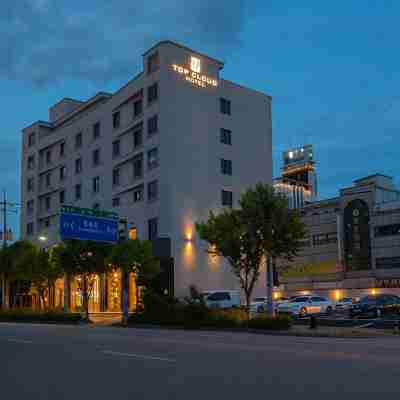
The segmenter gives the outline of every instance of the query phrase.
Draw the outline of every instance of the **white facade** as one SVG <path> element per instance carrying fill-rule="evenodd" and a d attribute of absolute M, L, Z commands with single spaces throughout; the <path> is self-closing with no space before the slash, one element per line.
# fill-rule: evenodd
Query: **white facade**
<path fill-rule="evenodd" d="M 144 54 L 144 71 L 114 94 L 100 93 L 83 103 L 67 98 L 51 108 L 51 122 L 37 122 L 23 130 L 22 185 L 22 198 L 21 229 L 22 237 L 34 241 L 40 236 L 47 237 L 47 246 L 59 241 L 58 228 L 58 214 L 63 190 L 66 205 L 117 211 L 121 217 L 126 217 L 130 226 L 136 227 L 139 238 L 149 239 L 149 220 L 157 221 L 157 237 L 171 238 L 171 255 L 174 260 L 175 295 L 185 295 L 189 285 L 194 284 L 201 290 L 226 289 L 238 289 L 238 284 L 224 260 L 212 258 L 205 252 L 205 244 L 200 241 L 195 231 L 195 222 L 206 219 L 210 210 L 222 209 L 222 190 L 232 193 L 234 207 L 237 203 L 241 192 L 259 182 L 272 184 L 272 158 L 271 97 L 225 80 L 219 76 L 223 63 L 167 40 L 158 44 Z M 157 98 L 149 102 L 149 88 L 157 86 Z M 155 199 L 149 199 L 149 192 L 156 187 L 148 184 L 156 181 L 158 189 Z M 134 175 L 134 162 L 138 168 L 142 159 L 142 173 Z M 94 126 L 99 123 L 100 128 L 99 137 L 95 138 Z M 134 117 L 134 102 L 140 112 L 139 101 L 143 110 Z M 262 276 L 258 289 L 265 288 L 265 280 Z M 95 150 L 99 151 L 99 162 L 95 165 Z M 79 183 L 81 187 L 81 199 L 76 198 Z M 77 144 L 79 132 L 82 134 L 82 146 Z M 140 129 L 142 133 L 142 144 L 138 143 Z M 33 179 L 33 189 L 28 189 L 30 180 Z M 227 174 L 222 173 L 223 166 Z"/>

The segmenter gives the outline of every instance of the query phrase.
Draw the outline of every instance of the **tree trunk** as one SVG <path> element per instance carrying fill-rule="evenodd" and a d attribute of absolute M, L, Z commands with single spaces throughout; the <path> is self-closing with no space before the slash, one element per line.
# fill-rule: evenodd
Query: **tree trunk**
<path fill-rule="evenodd" d="M 129 313 L 128 315 L 129 309 L 129 304 L 128 306 L 129 298 L 129 272 L 123 271 L 122 272 L 121 277 L 122 275 L 123 295 L 123 301 L 122 308 L 123 312 L 122 323 L 127 326 L 128 321 Z"/>
<path fill-rule="evenodd" d="M 251 293 L 246 290 L 245 291 L 245 295 L 246 307 L 246 311 L 248 319 L 250 318 L 250 301 Z"/>
<path fill-rule="evenodd" d="M 89 322 L 89 308 L 88 289 L 88 284 L 87 279 L 88 279 L 85 275 L 83 278 L 83 304 L 85 315 L 84 320 L 87 322 Z"/>

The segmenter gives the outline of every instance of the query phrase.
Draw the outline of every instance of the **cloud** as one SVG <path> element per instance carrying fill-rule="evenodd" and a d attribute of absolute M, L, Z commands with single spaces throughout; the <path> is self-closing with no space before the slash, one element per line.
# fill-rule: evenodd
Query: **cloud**
<path fill-rule="evenodd" d="M 0 33 L 2 37 L 0 44 L 0 79 L 21 80 L 39 86 L 47 86 L 64 79 L 78 79 L 101 82 L 117 79 L 136 72 L 140 65 L 140 54 L 157 41 L 163 39 L 179 40 L 186 44 L 210 51 L 232 51 L 240 45 L 240 35 L 246 23 L 254 11 L 254 7 L 250 7 L 251 2 L 226 0 L 193 2 L 182 0 L 156 0 L 149 2 L 142 0 L 89 0 L 85 1 L 67 0 L 54 1 L 46 0 L 3 0 L 0 10 Z"/>

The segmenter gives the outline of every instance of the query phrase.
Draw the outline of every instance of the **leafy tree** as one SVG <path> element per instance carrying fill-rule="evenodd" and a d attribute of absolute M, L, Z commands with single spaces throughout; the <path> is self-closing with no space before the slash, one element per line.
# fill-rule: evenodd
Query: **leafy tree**
<path fill-rule="evenodd" d="M 77 276 L 81 279 L 78 280 L 79 289 L 82 294 L 83 306 L 85 313 L 85 320 L 89 321 L 89 300 L 93 292 L 95 282 L 97 275 L 106 272 L 108 268 L 106 260 L 109 255 L 111 249 L 111 245 L 91 241 L 69 240 L 56 247 L 53 251 L 53 259 L 56 267 L 71 276 Z"/>
<path fill-rule="evenodd" d="M 254 189 L 250 189 L 243 194 L 239 202 L 239 208 L 234 210 L 225 210 L 218 214 L 211 212 L 207 221 L 195 224 L 200 237 L 211 245 L 207 251 L 212 254 L 225 257 L 232 268 L 233 273 L 238 277 L 240 285 L 245 295 L 247 308 L 249 308 L 250 300 L 254 287 L 259 277 L 261 264 L 268 256 L 292 259 L 297 253 L 301 246 L 301 240 L 305 235 L 305 227 L 297 212 L 290 210 L 286 199 L 274 192 L 272 187 L 259 183 Z"/>
<path fill-rule="evenodd" d="M 39 296 L 39 304 L 41 308 L 46 306 L 45 300 L 46 294 L 49 300 L 50 290 L 54 285 L 57 279 L 63 277 L 63 271 L 60 266 L 55 260 L 53 256 L 54 250 L 53 248 L 48 251 L 39 251 L 36 256 L 35 262 L 33 263 L 33 267 L 30 273 L 30 279 L 33 285 L 38 292 Z M 48 301 L 48 306 L 50 306 L 50 301 Z"/>
<path fill-rule="evenodd" d="M 140 280 L 145 282 L 151 279 L 155 276 L 159 274 L 160 270 L 159 263 L 153 254 L 151 242 L 143 240 L 136 239 L 134 240 L 128 240 L 113 246 L 110 257 L 108 259 L 108 263 L 121 269 L 123 279 L 122 280 L 123 286 L 123 322 L 126 323 L 128 319 L 128 302 L 129 280 L 129 273 L 135 273 L 136 277 L 136 288 L 138 289 L 139 282 L 138 278 L 140 275 Z"/>
<path fill-rule="evenodd" d="M 22 290 L 29 291 L 30 287 L 30 274 L 36 259 L 39 250 L 37 246 L 28 241 L 17 241 L 10 246 L 2 250 L 1 261 L 1 266 L 3 278 L 5 282 L 4 289 L 13 283 L 14 289 L 10 295 L 9 304 L 14 307 L 17 305 L 17 294 Z"/>

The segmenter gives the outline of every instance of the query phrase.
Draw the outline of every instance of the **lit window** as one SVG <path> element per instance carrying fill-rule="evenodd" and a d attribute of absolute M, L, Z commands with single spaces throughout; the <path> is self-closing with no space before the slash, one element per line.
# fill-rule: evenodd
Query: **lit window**
<path fill-rule="evenodd" d="M 137 238 L 137 231 L 136 227 L 131 227 L 129 230 L 129 239 L 132 240 L 136 240 Z"/>

